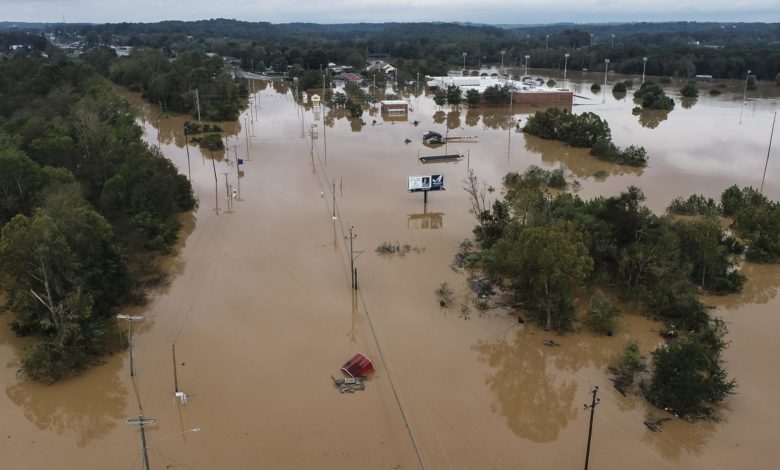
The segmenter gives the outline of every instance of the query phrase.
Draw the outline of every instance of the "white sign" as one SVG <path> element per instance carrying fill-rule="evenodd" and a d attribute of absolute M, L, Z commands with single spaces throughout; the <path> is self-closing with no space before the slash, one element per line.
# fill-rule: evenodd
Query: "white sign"
<path fill-rule="evenodd" d="M 408 177 L 408 191 L 418 191 L 439 190 L 444 189 L 443 184 L 443 175 L 437 174 L 438 175 L 412 176 Z"/>

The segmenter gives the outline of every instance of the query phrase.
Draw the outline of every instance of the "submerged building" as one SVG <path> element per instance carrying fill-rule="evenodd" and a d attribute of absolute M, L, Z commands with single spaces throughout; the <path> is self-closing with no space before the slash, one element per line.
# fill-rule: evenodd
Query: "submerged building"
<path fill-rule="evenodd" d="M 534 80 L 519 81 L 489 76 L 471 77 L 448 76 L 444 77 L 428 77 L 426 84 L 429 89 L 441 89 L 445 90 L 451 86 L 458 86 L 464 93 L 470 90 L 477 90 L 482 96 L 487 88 L 495 86 L 503 87 L 507 86 L 511 89 L 513 103 L 521 105 L 544 105 L 551 106 L 558 105 L 569 106 L 573 104 L 574 92 L 569 89 L 553 87 L 548 87 Z"/>

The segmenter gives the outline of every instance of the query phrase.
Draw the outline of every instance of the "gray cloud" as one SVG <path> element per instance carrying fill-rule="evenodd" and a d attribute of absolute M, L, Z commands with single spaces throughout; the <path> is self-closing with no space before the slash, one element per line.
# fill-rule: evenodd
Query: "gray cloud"
<path fill-rule="evenodd" d="M 136 1 L 56 0 L 0 0 L 3 21 L 60 22 L 64 15 L 66 22 L 151 22 L 163 20 L 189 20 L 215 18 L 234 18 L 248 21 L 337 23 L 356 22 L 387 22 L 456 21 L 497 24 L 531 24 L 565 22 L 587 23 L 596 22 L 675 21 L 751 21 L 780 22 L 780 11 L 775 0 L 711 0 L 705 3 L 698 0 L 633 0 L 629 2 L 617 0 L 553 0 L 526 2 L 506 0 L 485 0 L 480 2 L 457 0 L 419 0 L 415 1 L 365 0 L 348 5 L 336 5 L 318 0 L 297 0 L 293 2 L 236 0 L 228 2 L 218 2 L 211 0 L 191 0 L 184 2 L 141 0 Z"/>

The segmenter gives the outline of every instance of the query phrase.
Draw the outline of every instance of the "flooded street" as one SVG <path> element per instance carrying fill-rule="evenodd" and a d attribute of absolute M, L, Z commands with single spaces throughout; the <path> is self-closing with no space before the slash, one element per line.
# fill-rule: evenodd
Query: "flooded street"
<path fill-rule="evenodd" d="M 666 416 L 637 396 L 623 397 L 609 383 L 607 365 L 631 339 L 646 353 L 660 343 L 659 324 L 626 310 L 615 337 L 596 337 L 587 330 L 562 336 L 517 321 L 517 311 L 476 309 L 464 275 L 449 268 L 454 255 L 475 224 L 462 182 L 470 168 L 500 195 L 502 175 L 536 164 L 549 169 L 563 165 L 581 184 L 579 196 L 614 195 L 633 184 L 644 190 L 649 208 L 660 213 L 674 197 L 698 193 L 717 198 L 730 184 L 760 186 L 774 113 L 777 109 L 777 88 L 750 91 L 744 108 L 739 80 L 715 98 L 704 90 L 696 102 L 683 107 L 675 88 L 665 87 L 678 104 L 668 115 L 633 116 L 633 99 L 589 89 L 605 75 L 568 74 L 576 96 L 573 112 L 593 111 L 609 122 L 616 145 L 644 145 L 650 158 L 648 168 L 630 168 L 599 161 L 582 150 L 515 132 L 506 108 L 437 108 L 430 96 L 410 97 L 409 120 L 385 121 L 376 109 L 363 113 L 364 126 L 344 118 L 316 116 L 310 105 L 299 106 L 285 85 L 254 81 L 254 103 L 228 131 L 228 151 L 210 153 L 189 145 L 189 164 L 182 127 L 186 117 L 163 116 L 135 95 L 124 94 L 142 111 L 144 137 L 192 178 L 199 209 L 182 217 L 184 228 L 167 284 L 152 292 L 147 305 L 123 312 L 146 318 L 134 327 L 135 387 L 131 380 L 127 352 L 104 358 L 106 363 L 51 387 L 18 379 L 20 340 L 12 335 L 5 316 L 0 323 L 0 369 L 6 393 L 0 394 L 0 456 L 8 469 L 79 468 L 141 468 L 139 429 L 123 423 L 139 412 L 158 421 L 147 428 L 151 468 L 410 469 L 460 469 L 579 468 L 584 460 L 589 413 L 583 409 L 593 385 L 600 386 L 590 461 L 594 469 L 730 469 L 745 463 L 771 469 L 780 459 L 776 428 L 780 413 L 775 404 L 780 385 L 774 362 L 778 353 L 780 265 L 743 265 L 748 281 L 742 294 L 704 298 L 729 325 L 726 369 L 739 383 L 736 394 L 726 400 L 719 423 L 666 422 L 661 433 L 651 433 L 642 420 Z M 378 369 L 362 392 L 340 395 L 330 382 L 344 362 L 359 351 L 371 358 Z M 407 176 L 443 174 L 447 190 L 424 195 L 406 192 Z M 427 129 L 454 136 L 479 136 L 478 142 L 427 148 L 420 139 Z M 780 200 L 780 161 L 775 141 L 763 192 Z M 455 291 L 456 307 L 440 309 L 434 291 L 445 281 Z M 417 248 L 401 256 L 380 256 L 373 251 L 385 241 Z M 171 344 L 175 341 L 179 388 L 190 396 L 186 407 L 175 398 Z M 457 163 L 420 164 L 418 155 L 464 154 Z M 359 290 L 351 290 L 349 235 L 352 226 Z M 240 195 L 228 212 L 226 180 Z M 522 122 L 538 107 L 511 110 Z M 246 158 L 239 187 L 234 157 Z M 312 123 L 318 123 L 316 139 L 310 139 Z M 545 348 L 544 339 L 559 345 Z"/>

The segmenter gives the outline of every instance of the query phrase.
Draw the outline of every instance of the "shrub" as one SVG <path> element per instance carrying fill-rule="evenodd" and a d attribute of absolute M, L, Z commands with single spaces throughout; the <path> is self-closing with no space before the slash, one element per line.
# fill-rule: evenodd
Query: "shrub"
<path fill-rule="evenodd" d="M 660 85 L 659 85 L 649 81 L 641 85 L 640 89 L 634 93 L 635 98 L 641 99 L 642 109 L 649 109 L 672 110 L 674 107 L 674 100 L 668 97 Z"/>
<path fill-rule="evenodd" d="M 722 92 L 721 90 L 717 88 L 714 88 L 709 91 L 709 94 L 713 96 L 717 96 L 722 94 Z"/>
<path fill-rule="evenodd" d="M 212 133 L 204 135 L 199 141 L 199 146 L 208 150 L 224 150 L 224 142 L 219 134 Z"/>
<path fill-rule="evenodd" d="M 593 83 L 591 87 L 591 91 L 594 93 L 598 93 L 601 89 L 601 85 L 597 83 Z"/>
<path fill-rule="evenodd" d="M 689 80 L 682 88 L 680 91 L 682 96 L 690 98 L 698 97 L 698 89 L 695 82 Z"/>
<path fill-rule="evenodd" d="M 546 82 L 546 85 L 550 88 L 554 87 L 556 84 L 555 80 L 551 79 Z"/>
<path fill-rule="evenodd" d="M 638 345 L 632 342 L 628 344 L 620 356 L 615 367 L 615 384 L 621 389 L 631 385 L 634 381 L 635 375 L 646 370 L 646 363 L 644 358 L 640 353 Z"/>
<path fill-rule="evenodd" d="M 678 197 L 671 201 L 667 209 L 667 213 L 678 215 L 720 216 L 722 211 L 718 202 L 711 198 L 706 198 L 702 195 L 694 194 L 685 199 Z"/>
<path fill-rule="evenodd" d="M 588 313 L 587 324 L 595 331 L 602 334 L 611 334 L 617 326 L 617 319 L 619 312 L 617 308 L 613 306 L 603 294 L 596 292 L 591 299 L 590 307 Z"/>
<path fill-rule="evenodd" d="M 625 93 L 627 90 L 626 84 L 623 82 L 617 82 L 613 87 L 612 89 L 613 93 Z"/>
<path fill-rule="evenodd" d="M 656 349 L 652 354 L 652 376 L 650 382 L 644 386 L 645 396 L 655 405 L 686 419 L 712 419 L 716 417 L 714 406 L 734 392 L 737 382 L 728 378 L 722 363 L 721 354 L 728 344 L 722 339 L 727 331 L 722 321 L 716 321 L 706 327 L 701 332 Z"/>

